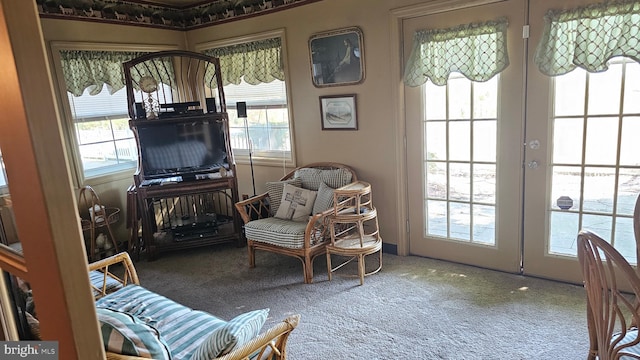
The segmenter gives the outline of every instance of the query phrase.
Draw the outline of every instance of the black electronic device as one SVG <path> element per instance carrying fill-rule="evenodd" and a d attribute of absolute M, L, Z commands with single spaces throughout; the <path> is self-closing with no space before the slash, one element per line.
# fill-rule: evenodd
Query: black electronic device
<path fill-rule="evenodd" d="M 209 235 L 218 231 L 218 223 L 216 214 L 206 214 L 196 218 L 188 217 L 185 219 L 180 219 L 176 221 L 171 228 L 174 235 L 174 241 L 185 241 L 199 239 L 206 235 Z"/>
<path fill-rule="evenodd" d="M 135 118 L 138 119 L 146 119 L 146 112 L 144 106 L 144 104 L 140 102 L 136 102 L 135 105 Z"/>
<path fill-rule="evenodd" d="M 201 103 L 198 101 L 189 101 L 191 102 L 186 102 L 168 103 L 160 104 L 160 109 L 174 109 L 171 111 L 166 110 L 161 112 L 157 115 L 161 118 L 166 118 L 197 115 L 203 114 L 203 110 L 199 108 Z M 196 107 L 196 109 L 188 109 L 191 107 Z"/>
<path fill-rule="evenodd" d="M 206 109 L 207 113 L 216 113 L 217 111 L 215 98 L 206 98 L 205 101 L 206 105 Z"/>
<path fill-rule="evenodd" d="M 240 118 L 246 118 L 247 116 L 247 109 L 246 102 L 237 102 L 236 105 L 237 112 L 237 116 Z"/>
<path fill-rule="evenodd" d="M 138 124 L 136 128 L 144 176 L 145 179 L 153 179 L 180 176 L 186 181 L 195 179 L 196 174 L 216 172 L 222 167 L 229 168 L 229 160 L 227 153 L 224 124 L 206 115 L 188 118 L 172 120 L 164 122 L 156 121 L 145 124 Z"/>
<path fill-rule="evenodd" d="M 198 101 L 191 101 L 187 102 L 167 103 L 160 104 L 160 108 L 166 109 L 171 108 L 172 108 L 177 112 L 185 112 L 187 111 L 189 107 L 200 107 L 200 102 Z"/>

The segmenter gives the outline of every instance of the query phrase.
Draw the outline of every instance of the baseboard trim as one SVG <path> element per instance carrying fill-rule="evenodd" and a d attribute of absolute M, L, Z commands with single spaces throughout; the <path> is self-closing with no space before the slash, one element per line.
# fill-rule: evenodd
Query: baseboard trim
<path fill-rule="evenodd" d="M 383 242 L 382 249 L 383 253 L 387 253 L 395 255 L 399 254 L 398 253 L 397 248 L 398 248 L 396 244 L 388 244 Z"/>

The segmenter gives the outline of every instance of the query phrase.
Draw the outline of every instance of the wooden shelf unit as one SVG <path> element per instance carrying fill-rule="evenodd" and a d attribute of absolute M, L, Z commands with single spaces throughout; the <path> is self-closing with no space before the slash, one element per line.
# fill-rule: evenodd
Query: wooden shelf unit
<path fill-rule="evenodd" d="M 371 187 L 369 183 L 362 181 L 358 181 L 334 190 L 334 211 L 329 220 L 330 226 L 331 243 L 326 246 L 326 252 L 329 280 L 333 279 L 331 274 L 356 259 L 358 263 L 358 276 L 360 280 L 360 285 L 364 285 L 364 277 L 379 272 L 382 267 L 382 240 L 380 236 L 376 209 L 373 205 Z M 378 253 L 378 267 L 374 270 L 367 272 L 365 266 L 365 256 Z M 335 267 L 332 266 L 332 254 L 349 258 Z"/>
<path fill-rule="evenodd" d="M 127 99 L 130 118 L 129 125 L 134 133 L 138 147 L 138 169 L 134 177 L 134 185 L 128 190 L 127 219 L 135 257 L 142 251 L 152 260 L 161 252 L 230 242 L 242 247 L 241 224 L 234 205 L 239 199 L 235 163 L 229 139 L 229 124 L 218 59 L 199 53 L 180 50 L 172 50 L 146 54 L 123 64 L 127 89 Z"/>

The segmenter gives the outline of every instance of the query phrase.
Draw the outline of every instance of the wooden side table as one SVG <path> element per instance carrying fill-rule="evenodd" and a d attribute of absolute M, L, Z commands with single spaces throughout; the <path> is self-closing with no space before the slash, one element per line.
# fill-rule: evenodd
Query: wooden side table
<path fill-rule="evenodd" d="M 326 251 L 329 280 L 333 279 L 331 274 L 354 260 L 358 261 L 358 276 L 360 280 L 360 285 L 364 285 L 364 277 L 379 272 L 382 267 L 382 240 L 379 233 L 379 226 L 377 218 L 377 211 L 372 202 L 371 185 L 363 181 L 358 181 L 334 190 L 334 211 L 329 220 L 330 226 L 331 243 L 326 246 Z M 378 268 L 367 273 L 365 265 L 365 256 L 378 253 Z M 333 268 L 331 258 L 332 254 L 350 258 Z"/>

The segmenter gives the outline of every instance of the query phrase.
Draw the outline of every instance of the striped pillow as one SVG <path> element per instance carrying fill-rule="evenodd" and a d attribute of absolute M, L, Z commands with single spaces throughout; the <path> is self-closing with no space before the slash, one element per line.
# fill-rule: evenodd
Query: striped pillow
<path fill-rule="evenodd" d="M 118 354 L 129 355 L 159 360 L 170 360 L 171 356 L 168 347 L 156 329 L 146 324 L 132 315 L 125 313 L 103 308 L 96 308 L 97 315 L 100 325 L 105 350 Z"/>
<path fill-rule="evenodd" d="M 240 347 L 258 335 L 268 316 L 269 309 L 262 309 L 248 312 L 240 315 L 231 320 L 222 327 L 216 330 L 206 339 L 200 345 L 192 355 L 191 360 L 209 360 L 220 356 L 230 352 L 236 348 Z"/>
<path fill-rule="evenodd" d="M 334 189 L 328 186 L 323 182 L 322 182 L 319 187 L 315 201 L 313 207 L 312 214 L 314 215 L 323 212 L 327 210 L 333 206 L 334 194 Z"/>

